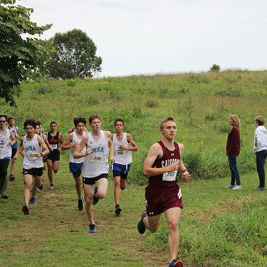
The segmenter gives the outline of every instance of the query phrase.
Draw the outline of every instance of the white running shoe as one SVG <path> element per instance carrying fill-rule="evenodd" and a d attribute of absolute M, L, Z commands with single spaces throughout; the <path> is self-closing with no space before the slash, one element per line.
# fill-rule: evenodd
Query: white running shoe
<path fill-rule="evenodd" d="M 233 187 L 232 190 L 241 190 L 241 186 L 239 185 L 237 185 Z"/>

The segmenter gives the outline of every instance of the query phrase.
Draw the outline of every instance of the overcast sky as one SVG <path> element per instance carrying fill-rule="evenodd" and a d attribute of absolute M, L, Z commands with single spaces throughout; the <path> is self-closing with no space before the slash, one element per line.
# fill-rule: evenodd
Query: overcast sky
<path fill-rule="evenodd" d="M 31 19 L 41 25 L 50 23 L 54 26 L 43 35 L 45 39 L 52 37 L 57 32 L 65 32 L 77 28 L 86 32 L 93 40 L 97 47 L 97 55 L 101 56 L 103 60 L 101 76 L 121 76 L 135 74 L 145 74 L 183 72 L 196 72 L 207 71 L 212 64 L 218 64 L 223 69 L 243 69 L 258 70 L 267 69 L 267 0 L 261 0 L 23 0 L 19 3 L 34 8 Z"/>

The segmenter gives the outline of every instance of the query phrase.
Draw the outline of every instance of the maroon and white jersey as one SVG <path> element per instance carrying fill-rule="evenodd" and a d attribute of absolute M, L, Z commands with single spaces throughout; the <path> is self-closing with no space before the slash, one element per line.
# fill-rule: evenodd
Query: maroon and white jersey
<path fill-rule="evenodd" d="M 181 158 L 180 155 L 179 147 L 178 143 L 174 142 L 174 147 L 176 148 L 172 151 L 171 151 L 164 145 L 162 141 L 159 141 L 158 144 L 162 147 L 163 153 L 163 154 L 162 158 L 156 159 L 153 165 L 151 166 L 154 168 L 160 168 L 165 167 L 173 163 L 178 162 L 179 162 Z M 160 175 L 154 176 L 150 176 L 149 179 L 149 183 L 148 187 L 157 189 L 159 189 L 163 187 L 177 187 L 177 171 L 178 170 L 170 172 L 166 172 Z"/>

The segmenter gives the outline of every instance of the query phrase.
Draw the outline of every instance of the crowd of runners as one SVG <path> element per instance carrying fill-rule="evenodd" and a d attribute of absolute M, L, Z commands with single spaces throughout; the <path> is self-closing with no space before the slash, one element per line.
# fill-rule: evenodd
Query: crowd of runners
<path fill-rule="evenodd" d="M 83 210 L 84 203 L 89 224 L 88 232 L 93 233 L 97 232 L 94 213 L 94 206 L 107 195 L 109 166 L 111 165 L 114 179 L 114 212 L 117 217 L 122 213 L 120 202 L 121 191 L 125 189 L 127 177 L 132 163 L 132 151 L 137 151 L 138 147 L 131 134 L 124 132 L 124 119 L 116 119 L 114 123 L 115 133 L 101 129 L 102 120 L 100 114 L 92 114 L 89 118 L 89 131 L 86 126 L 86 119 L 81 117 L 74 118 L 74 126 L 69 132 L 67 138 L 63 139 L 63 134 L 57 130 L 58 125 L 54 120 L 50 124 L 50 130 L 46 135 L 40 122 L 32 119 L 25 120 L 23 127 L 24 136 L 19 136 L 18 128 L 15 124 L 15 118 L 0 114 L 0 183 L 1 195 L 3 199 L 8 199 L 6 191 L 8 180 L 14 181 L 15 177 L 14 171 L 17 158 L 21 154 L 23 159 L 24 193 L 24 203 L 21 211 L 26 215 L 30 215 L 30 205 L 36 204 L 36 193 L 44 189 L 43 172 L 47 167 L 47 171 L 49 183 L 48 190 L 54 190 L 54 175 L 58 172 L 60 164 L 60 155 L 62 151 L 69 150 L 69 169 L 73 176 L 78 198 L 77 204 L 79 210 Z M 160 217 L 164 213 L 168 226 L 169 267 L 183 267 L 183 262 L 178 257 L 179 238 L 178 223 L 183 206 L 181 189 L 177 183 L 177 172 L 180 171 L 184 180 L 188 180 L 190 176 L 182 160 L 184 146 L 175 142 L 177 127 L 175 120 L 170 117 L 161 122 L 160 129 L 162 136 L 161 140 L 152 145 L 149 150 L 143 166 L 144 175 L 148 177 L 148 185 L 145 190 L 146 210 L 142 213 L 141 218 L 137 225 L 138 232 L 143 235 L 145 231 L 156 232 L 160 223 Z M 264 164 L 267 152 L 267 139 L 265 144 L 260 131 L 264 123 L 263 117 L 259 115 L 256 119 L 257 128 L 255 134 L 255 140 L 254 147 L 259 159 L 259 168 L 264 167 L 260 171 L 260 188 L 265 188 Z M 231 133 L 233 128 L 228 135 L 227 152 L 228 158 L 233 147 L 235 158 L 237 153 L 235 149 L 236 141 L 231 137 L 239 134 Z M 240 180 L 235 177 L 235 170 L 230 166 L 235 166 L 231 157 L 229 163 L 232 174 L 231 187 L 240 189 Z M 230 126 L 239 127 L 239 121 L 238 117 L 232 116 L 229 120 Z M 10 162 L 10 176 L 7 175 Z M 264 150 L 259 150 L 259 145 L 263 146 Z"/>

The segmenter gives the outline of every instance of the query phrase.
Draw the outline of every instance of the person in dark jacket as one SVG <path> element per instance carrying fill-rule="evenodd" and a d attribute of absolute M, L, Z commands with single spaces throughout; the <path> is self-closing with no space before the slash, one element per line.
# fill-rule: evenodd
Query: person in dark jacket
<path fill-rule="evenodd" d="M 241 189 L 241 185 L 240 176 L 237 165 L 237 156 L 239 156 L 240 152 L 240 121 L 239 117 L 235 114 L 234 114 L 230 116 L 228 121 L 229 123 L 232 127 L 229 132 L 227 140 L 226 149 L 226 153 L 228 157 L 230 172 L 231 170 L 231 181 L 228 187 L 229 188 L 235 190 L 239 190 Z"/>

